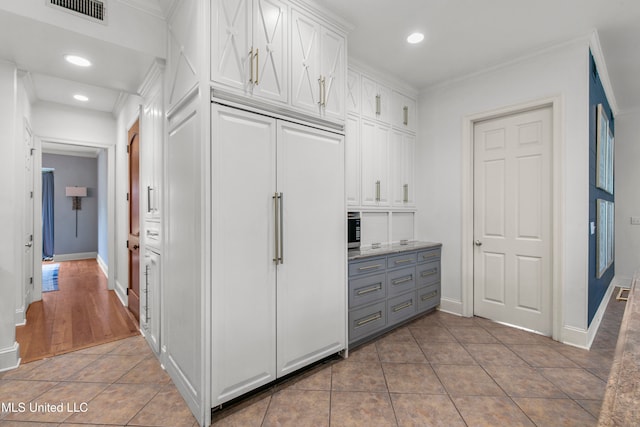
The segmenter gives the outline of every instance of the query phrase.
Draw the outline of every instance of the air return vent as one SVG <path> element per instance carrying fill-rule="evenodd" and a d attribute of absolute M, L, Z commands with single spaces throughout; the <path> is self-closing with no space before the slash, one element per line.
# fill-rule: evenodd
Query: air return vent
<path fill-rule="evenodd" d="M 105 22 L 105 6 L 104 1 L 94 0 L 49 0 L 49 4 L 53 6 L 62 8 L 80 15 L 94 19 L 101 22 Z"/>

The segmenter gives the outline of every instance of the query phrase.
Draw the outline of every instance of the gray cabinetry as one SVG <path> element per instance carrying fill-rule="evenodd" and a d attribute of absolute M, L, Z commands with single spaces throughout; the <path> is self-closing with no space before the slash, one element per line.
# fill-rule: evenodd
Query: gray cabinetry
<path fill-rule="evenodd" d="M 360 257 L 349 261 L 349 344 L 358 344 L 390 330 L 411 318 L 435 308 L 440 302 L 440 245 L 421 249 L 397 250 L 387 254 L 373 254 L 369 257 Z"/>

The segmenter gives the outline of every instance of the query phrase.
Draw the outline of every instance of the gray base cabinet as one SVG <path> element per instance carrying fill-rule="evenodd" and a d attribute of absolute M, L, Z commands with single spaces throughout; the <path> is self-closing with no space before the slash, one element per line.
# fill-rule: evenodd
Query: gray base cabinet
<path fill-rule="evenodd" d="M 441 251 L 440 246 L 421 250 L 409 250 L 404 252 L 354 259 L 349 262 L 349 345 L 359 344 L 390 330 L 409 319 L 435 308 L 440 302 L 440 255 Z"/>

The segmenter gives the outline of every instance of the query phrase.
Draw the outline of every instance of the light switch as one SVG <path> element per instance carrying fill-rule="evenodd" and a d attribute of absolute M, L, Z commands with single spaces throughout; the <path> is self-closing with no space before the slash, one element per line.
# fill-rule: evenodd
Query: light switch
<path fill-rule="evenodd" d="M 634 225 L 640 225 L 640 217 L 636 216 L 632 216 L 634 217 L 631 217 L 631 224 Z"/>
<path fill-rule="evenodd" d="M 596 230 L 595 222 L 590 222 L 590 234 L 593 235 L 595 234 L 595 228 Z"/>

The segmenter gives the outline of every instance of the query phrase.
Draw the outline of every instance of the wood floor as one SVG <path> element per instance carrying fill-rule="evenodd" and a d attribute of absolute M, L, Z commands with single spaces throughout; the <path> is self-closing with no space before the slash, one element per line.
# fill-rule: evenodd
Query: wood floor
<path fill-rule="evenodd" d="M 107 280 L 95 259 L 86 260 L 59 262 L 59 290 L 43 293 L 42 301 L 32 303 L 27 312 L 27 324 L 16 328 L 16 338 L 20 345 L 21 358 L 24 363 L 132 336 L 139 334 L 138 325 L 121 303 L 115 293 L 107 289 Z"/>

